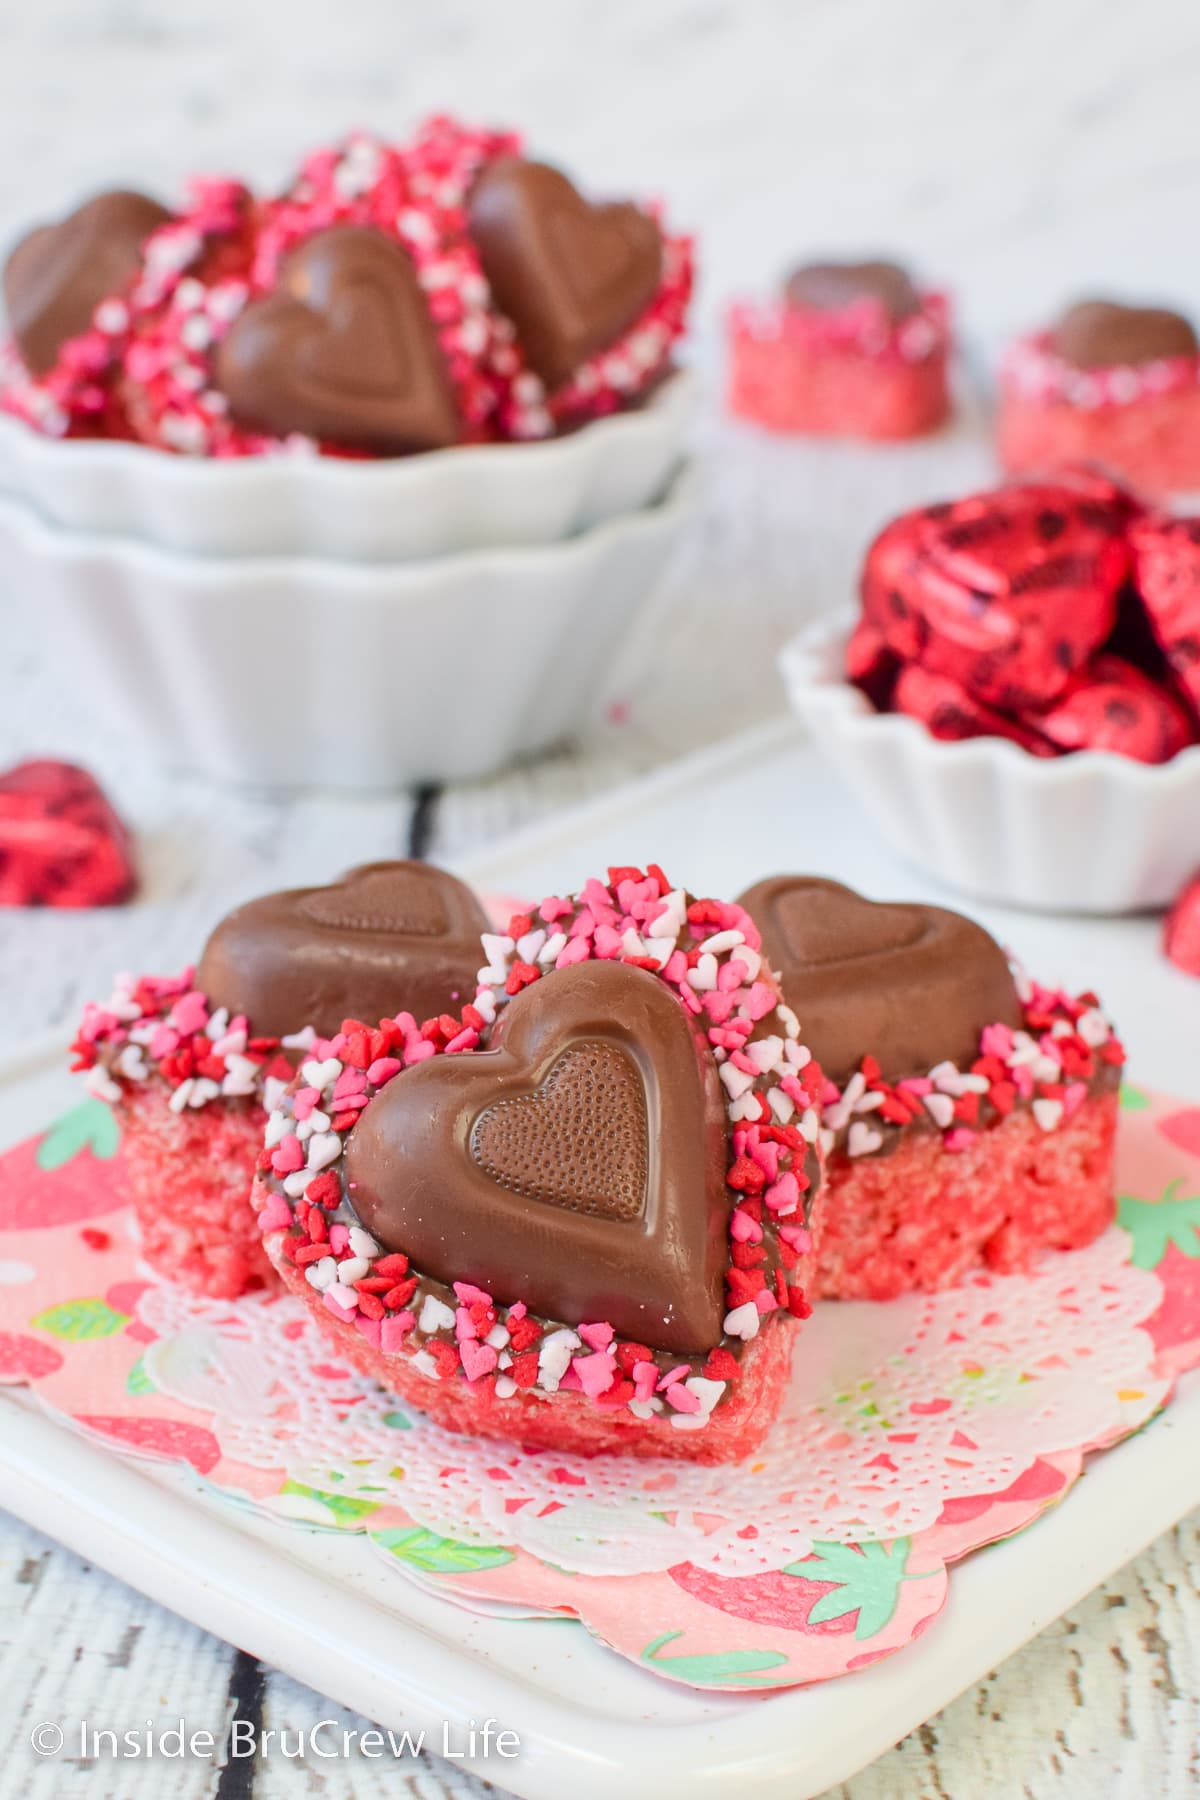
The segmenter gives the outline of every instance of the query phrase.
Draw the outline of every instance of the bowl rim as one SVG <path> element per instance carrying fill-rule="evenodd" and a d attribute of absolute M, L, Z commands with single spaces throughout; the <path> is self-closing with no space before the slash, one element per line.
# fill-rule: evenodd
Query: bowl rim
<path fill-rule="evenodd" d="M 700 463 L 694 456 L 679 460 L 660 493 L 644 507 L 617 513 L 565 539 L 541 543 L 480 547 L 422 558 L 371 561 L 294 552 L 272 555 L 213 556 L 168 549 L 153 541 L 129 535 L 76 529 L 51 520 L 28 498 L 0 489 L 0 528 L 11 528 L 47 560 L 76 562 L 100 558 L 170 580 L 185 578 L 191 585 L 214 589 L 234 584 L 270 586 L 292 581 L 316 582 L 337 590 L 338 596 L 370 596 L 383 591 L 402 597 L 485 572 L 566 567 L 588 560 L 619 541 L 680 524 L 694 505 L 700 486 Z"/>
<path fill-rule="evenodd" d="M 438 469 L 449 475 L 494 467 L 520 453 L 523 467 L 536 477 L 548 463 L 586 459 L 599 438 L 615 440 L 656 429 L 679 410 L 690 409 L 700 389 L 700 375 L 693 365 L 681 362 L 669 369 L 643 403 L 590 420 L 566 434 L 542 439 L 456 446 L 405 456 L 350 458 L 282 450 L 241 457 L 186 456 L 152 445 L 120 439 L 55 437 L 40 432 L 15 414 L 0 412 L 0 450 L 10 446 L 14 456 L 50 466 L 60 476 L 69 458 L 74 472 L 91 464 L 104 472 L 149 477 L 177 487 L 202 482 L 212 487 L 237 485 L 249 489 L 270 481 L 302 474 L 322 481 L 338 491 L 351 485 L 380 487 L 399 480 L 414 484 Z"/>
<path fill-rule="evenodd" d="M 824 716 L 835 715 L 840 735 L 860 739 L 873 735 L 877 744 L 888 735 L 907 756 L 917 756 L 932 771 L 977 769 L 989 765 L 1023 781 L 1030 788 L 1039 792 L 1062 788 L 1085 778 L 1116 780 L 1162 795 L 1172 789 L 1183 790 L 1194 783 L 1200 794 L 1200 744 L 1191 745 L 1164 764 L 1146 764 L 1111 750 L 1083 750 L 1052 758 L 1035 757 L 1007 739 L 991 737 L 952 741 L 934 738 L 919 721 L 906 714 L 878 712 L 864 693 L 840 674 L 842 654 L 859 614 L 849 607 L 813 621 L 780 649 L 779 662 L 794 710 L 803 713 L 808 706 L 819 707 Z"/>

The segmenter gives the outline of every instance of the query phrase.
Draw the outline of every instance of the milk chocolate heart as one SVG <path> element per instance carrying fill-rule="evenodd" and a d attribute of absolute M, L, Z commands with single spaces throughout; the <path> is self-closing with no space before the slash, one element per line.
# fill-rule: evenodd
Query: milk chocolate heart
<path fill-rule="evenodd" d="M 867 1054 L 876 1057 L 887 1080 L 922 1075 L 945 1059 L 967 1070 L 978 1055 L 981 1031 L 989 1023 L 1021 1024 L 1021 1007 L 1005 954 L 981 926 L 951 911 L 926 905 L 875 903 L 837 882 L 814 877 L 782 876 L 757 883 L 740 897 L 761 931 L 766 961 L 780 974 L 785 998 L 799 1019 L 802 1037 L 829 1076 L 842 1085 Z"/>
<path fill-rule="evenodd" d="M 907 271 L 892 261 L 870 260 L 857 263 L 824 262 L 804 265 L 794 270 L 787 280 L 785 292 L 790 304 L 821 311 L 838 311 L 865 297 L 879 300 L 891 321 L 900 322 L 920 309 L 920 297 Z"/>
<path fill-rule="evenodd" d="M 510 157 L 497 160 L 478 180 L 469 202 L 469 228 L 498 306 L 513 320 L 530 365 L 551 390 L 561 385 L 591 356 L 616 341 L 652 300 L 662 278 L 663 250 L 661 233 L 655 220 L 632 203 L 590 205 L 563 174 L 548 165 Z"/>
<path fill-rule="evenodd" d="M 1065 313 L 1053 332 L 1053 347 L 1064 360 L 1080 368 L 1132 366 L 1165 358 L 1194 355 L 1200 347 L 1193 327 L 1185 317 L 1169 309 L 1132 307 L 1102 300 L 1090 300 L 1076 304 Z"/>
<path fill-rule="evenodd" d="M 481 960 L 480 935 L 489 923 L 473 893 L 456 878 L 427 864 L 399 861 L 362 865 L 327 887 L 292 890 L 264 896 L 236 909 L 215 928 L 201 957 L 195 982 L 213 1005 L 247 1017 L 255 1035 L 288 1036 L 311 1024 L 320 1036 L 333 1036 L 347 1017 L 371 1024 L 405 1009 L 421 1020 L 463 1005 L 472 997 Z"/>
<path fill-rule="evenodd" d="M 685 1355 L 712 1347 L 721 1339 L 727 1242 L 726 1115 L 715 1060 L 684 1009 L 656 976 L 618 962 L 588 962 L 535 982 L 508 1005 L 490 1051 L 433 1058 L 408 1070 L 375 1096 L 347 1141 L 347 1192 L 358 1217 L 382 1244 L 407 1254 L 417 1269 L 445 1282 L 467 1280 L 506 1300 L 522 1299 L 539 1315 L 570 1324 L 607 1321 L 620 1333 L 650 1346 Z"/>
<path fill-rule="evenodd" d="M 110 191 L 95 196 L 57 224 L 37 228 L 22 239 L 10 253 L 4 271 L 4 294 L 10 329 L 26 366 L 36 375 L 45 375 L 54 367 L 64 343 L 90 328 L 94 311 L 103 300 L 122 294 L 138 273 L 144 241 L 172 215 L 151 198 L 132 191 Z"/>
<path fill-rule="evenodd" d="M 458 417 L 447 370 L 412 259 L 401 245 L 376 230 L 343 224 L 316 234 L 288 257 L 282 269 L 280 288 L 251 302 L 237 319 L 216 353 L 216 379 L 236 418 L 247 427 L 280 436 L 295 432 L 352 447 L 395 453 L 447 447 L 458 438 Z"/>

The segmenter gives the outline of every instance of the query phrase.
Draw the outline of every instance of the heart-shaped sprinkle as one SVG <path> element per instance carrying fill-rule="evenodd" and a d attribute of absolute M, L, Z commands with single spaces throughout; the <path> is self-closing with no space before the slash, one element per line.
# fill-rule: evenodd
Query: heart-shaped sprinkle
<path fill-rule="evenodd" d="M 616 341 L 649 305 L 661 281 L 663 261 L 662 235 L 655 220 L 632 203 L 594 205 L 585 200 L 563 174 L 548 165 L 507 156 L 494 162 L 475 185 L 469 205 L 469 228 L 497 304 L 513 321 L 530 365 L 551 390 L 562 385 L 588 358 Z"/>
<path fill-rule="evenodd" d="M 250 302 L 236 320 L 217 351 L 216 378 L 235 418 L 247 427 L 282 437 L 299 432 L 326 441 L 387 453 L 429 450 L 453 444 L 459 435 L 459 420 L 449 377 L 417 272 L 406 249 L 378 230 L 340 224 L 312 236 L 285 261 L 279 288 Z"/>
<path fill-rule="evenodd" d="M 371 1025 L 404 1009 L 422 1020 L 463 1005 L 473 992 L 486 916 L 471 890 L 448 873 L 422 863 L 396 862 L 361 865 L 328 887 L 293 890 L 262 897 L 230 913 L 211 935 L 197 969 L 197 983 L 211 1004 L 247 1016 L 254 1034 L 286 1037 L 311 1024 L 321 1036 L 332 1037 L 348 1017 Z M 338 1076 L 339 1064 L 326 1079 Z"/>
<path fill-rule="evenodd" d="M 557 972 L 522 991 L 503 1012 L 492 1050 L 467 1056 L 440 1056 L 415 1066 L 377 1094 L 348 1138 L 346 1162 L 347 1196 L 374 1238 L 438 1280 L 475 1282 L 488 1293 L 519 1297 L 536 1313 L 573 1324 L 601 1319 L 635 1341 L 686 1354 L 711 1347 L 721 1336 L 728 1200 L 725 1180 L 727 1128 L 715 1060 L 693 1019 L 656 976 L 620 962 L 589 962 Z"/>
<path fill-rule="evenodd" d="M 981 926 L 949 910 L 921 905 L 876 903 L 835 882 L 814 877 L 780 876 L 757 884 L 740 897 L 760 928 L 767 962 L 780 973 L 786 1001 L 800 1021 L 801 1035 L 829 1076 L 843 1085 L 867 1054 L 875 1057 L 888 1081 L 923 1074 L 945 1059 L 967 1069 L 978 1056 L 983 1028 L 998 1022 L 1019 1026 L 1023 1013 L 1005 953 Z"/>
<path fill-rule="evenodd" d="M 98 304 L 123 293 L 138 272 L 144 241 L 172 215 L 150 197 L 132 191 L 110 191 L 95 196 L 57 224 L 39 227 L 24 237 L 10 253 L 4 272 L 4 296 L 11 333 L 28 369 L 42 377 L 52 370 L 66 341 L 88 330 Z"/>

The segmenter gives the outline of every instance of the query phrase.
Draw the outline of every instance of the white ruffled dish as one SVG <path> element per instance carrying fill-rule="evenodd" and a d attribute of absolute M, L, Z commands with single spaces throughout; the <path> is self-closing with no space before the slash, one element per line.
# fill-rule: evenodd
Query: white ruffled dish
<path fill-rule="evenodd" d="M 205 556 L 306 555 L 371 562 L 414 560 L 477 549 L 552 543 L 649 504 L 661 493 L 678 462 L 696 397 L 697 377 L 679 369 L 639 408 L 597 420 L 564 437 L 537 443 L 461 447 L 408 457 L 363 461 L 296 453 L 224 460 L 191 458 L 121 441 L 49 439 L 10 417 L 0 416 L 0 490 L 32 502 L 55 524 L 74 530 L 140 538 L 170 550 Z"/>
<path fill-rule="evenodd" d="M 1148 766 L 1108 752 L 1082 752 L 1055 759 L 1038 759 L 1006 740 L 988 738 L 952 743 L 936 740 L 918 721 L 900 714 L 880 714 L 844 675 L 844 652 L 853 621 L 844 614 L 812 626 L 782 650 L 780 665 L 793 709 L 807 726 L 816 745 L 846 781 L 881 837 L 901 856 L 964 892 L 1002 904 L 1089 914 L 1121 913 L 1166 905 L 1200 866 L 1200 747 L 1191 748 L 1164 765 Z"/>
<path fill-rule="evenodd" d="M 661 573 L 694 500 L 695 477 L 686 465 L 662 500 L 558 545 L 492 550 L 386 566 L 303 558 L 208 558 L 181 556 L 129 538 L 65 531 L 47 523 L 26 502 L 0 498 L 0 575 L 7 603 L 41 640 L 42 653 L 88 712 L 100 716 L 153 759 L 228 780 L 269 785 L 389 789 L 416 781 L 470 778 L 566 738 L 591 716 L 628 627 Z"/>

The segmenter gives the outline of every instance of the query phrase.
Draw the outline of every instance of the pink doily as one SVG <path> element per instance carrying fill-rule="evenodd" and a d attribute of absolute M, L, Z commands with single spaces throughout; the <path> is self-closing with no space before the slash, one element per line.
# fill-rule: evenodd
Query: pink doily
<path fill-rule="evenodd" d="M 363 1551 L 472 1605 L 576 1613 L 601 1639 L 661 1674 L 701 1686 L 796 1684 L 846 1672 L 911 1641 L 944 1604 L 949 1560 L 1024 1525 L 1077 1478 L 1085 1456 L 1142 1424 L 1167 1397 L 1173 1376 L 1200 1359 L 1200 1110 L 1128 1089 L 1121 1150 L 1122 1225 L 1082 1253 L 1046 1257 L 1029 1277 L 981 1276 L 952 1293 L 882 1304 L 824 1305 L 802 1330 L 787 1408 L 756 1462 L 725 1470 L 572 1458 L 449 1435 L 351 1373 L 290 1299 L 206 1302 L 145 1278 L 120 1188 L 115 1129 L 106 1110 L 88 1101 L 0 1162 L 0 1379 L 32 1385 L 48 1408 L 120 1450 L 186 1460 L 218 1490 L 279 1518 L 366 1533 Z"/>

